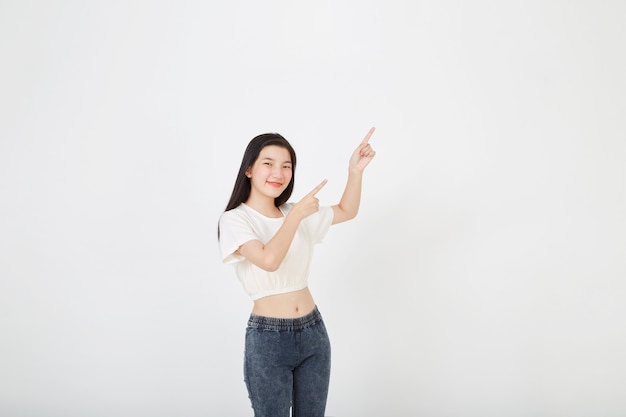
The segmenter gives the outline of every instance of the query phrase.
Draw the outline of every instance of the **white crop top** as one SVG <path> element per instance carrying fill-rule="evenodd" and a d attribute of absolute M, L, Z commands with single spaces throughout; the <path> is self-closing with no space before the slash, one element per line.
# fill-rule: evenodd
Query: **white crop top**
<path fill-rule="evenodd" d="M 320 207 L 319 211 L 302 220 L 285 257 L 278 269 L 273 272 L 269 272 L 255 265 L 244 257 L 234 253 L 241 245 L 251 240 L 258 240 L 265 244 L 274 236 L 284 221 L 285 216 L 293 207 L 294 203 L 287 203 L 279 207 L 283 214 L 282 218 L 272 218 L 266 217 L 244 203 L 237 207 L 222 214 L 219 221 L 220 236 L 219 246 L 223 262 L 228 264 L 234 263 L 236 273 L 245 290 L 254 300 L 267 296 L 301 290 L 307 287 L 310 268 L 314 245 L 321 242 L 328 230 L 333 220 L 333 207 Z"/>

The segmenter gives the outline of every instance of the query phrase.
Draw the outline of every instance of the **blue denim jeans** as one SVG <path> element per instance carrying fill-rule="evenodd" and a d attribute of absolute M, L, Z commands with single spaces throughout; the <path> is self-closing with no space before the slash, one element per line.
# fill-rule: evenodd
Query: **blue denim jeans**
<path fill-rule="evenodd" d="M 291 406 L 293 417 L 324 417 L 330 377 L 330 344 L 326 329 L 319 311 L 316 307 L 311 313 L 300 318 L 290 319 L 282 319 L 251 315 L 246 329 L 244 371 L 244 376 L 255 417 L 288 417 Z"/>

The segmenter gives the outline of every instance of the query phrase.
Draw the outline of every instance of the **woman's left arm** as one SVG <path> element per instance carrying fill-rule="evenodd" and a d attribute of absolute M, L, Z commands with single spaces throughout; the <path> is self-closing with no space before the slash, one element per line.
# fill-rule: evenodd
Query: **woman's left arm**
<path fill-rule="evenodd" d="M 357 214 L 359 209 L 361 197 L 362 179 L 364 169 L 374 157 L 376 153 L 368 143 L 370 138 L 376 129 L 372 127 L 352 155 L 349 162 L 349 171 L 347 183 L 343 194 L 340 201 L 337 205 L 332 206 L 334 216 L 332 224 L 340 223 L 354 218 Z"/>

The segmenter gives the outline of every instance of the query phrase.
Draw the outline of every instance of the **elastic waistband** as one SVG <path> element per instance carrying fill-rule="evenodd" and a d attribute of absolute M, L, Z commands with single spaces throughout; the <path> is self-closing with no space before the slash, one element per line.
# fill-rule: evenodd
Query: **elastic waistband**
<path fill-rule="evenodd" d="M 312 312 L 304 316 L 297 318 L 277 318 L 262 316 L 251 314 L 251 315 L 248 321 L 248 326 L 253 328 L 265 330 L 278 331 L 296 331 L 308 328 L 322 321 L 322 317 L 317 307 L 316 306 Z"/>

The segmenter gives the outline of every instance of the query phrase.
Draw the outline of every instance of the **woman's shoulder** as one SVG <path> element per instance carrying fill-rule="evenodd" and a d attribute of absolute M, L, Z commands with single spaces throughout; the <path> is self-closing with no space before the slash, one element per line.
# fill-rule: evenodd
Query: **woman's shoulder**
<path fill-rule="evenodd" d="M 285 213 L 285 215 L 294 207 L 295 203 L 288 202 L 283 204 L 282 204 L 279 208 L 284 215 Z"/>
<path fill-rule="evenodd" d="M 247 217 L 246 212 L 243 206 L 245 205 L 241 204 L 240 205 L 236 207 L 223 212 L 220 216 L 220 221 L 225 220 L 232 219 L 243 218 Z"/>

